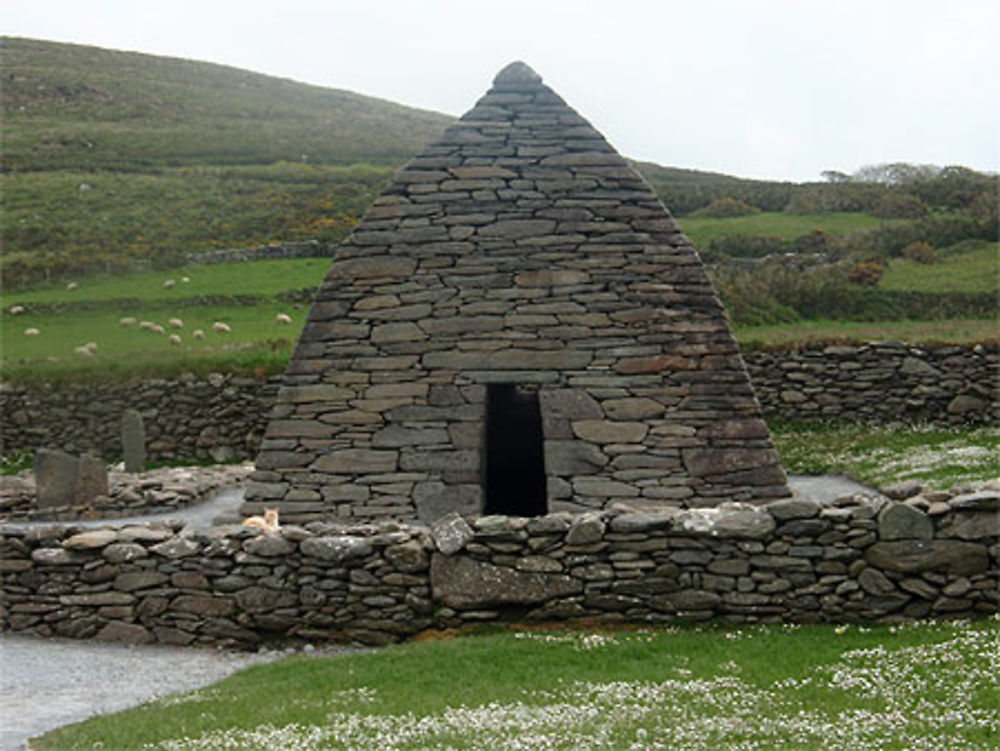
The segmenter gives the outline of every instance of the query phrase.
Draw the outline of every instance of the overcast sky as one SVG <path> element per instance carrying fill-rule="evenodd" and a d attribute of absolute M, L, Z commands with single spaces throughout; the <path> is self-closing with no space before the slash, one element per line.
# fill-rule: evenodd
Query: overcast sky
<path fill-rule="evenodd" d="M 216 62 L 309 83 L 350 90 L 456 116 L 469 110 L 506 62 L 523 59 L 627 157 L 760 179 L 816 180 L 826 168 L 850 172 L 866 164 L 905 161 L 1000 171 L 1000 2 L 993 0 L 190 0 L 0 0 L 0 33 Z"/>

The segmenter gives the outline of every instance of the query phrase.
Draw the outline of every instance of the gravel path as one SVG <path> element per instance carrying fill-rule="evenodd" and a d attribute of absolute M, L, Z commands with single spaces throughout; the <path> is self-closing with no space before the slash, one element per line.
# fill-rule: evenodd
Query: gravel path
<path fill-rule="evenodd" d="M 215 682 L 244 667 L 270 659 L 264 655 L 164 646 L 128 647 L 94 641 L 53 639 L 3 634 L 0 641 L 0 750 L 11 751 L 23 748 L 27 739 L 62 725 L 80 721 L 91 716 L 125 709 L 164 695 L 191 690 Z"/>
<path fill-rule="evenodd" d="M 24 748 L 27 739 L 63 725 L 140 704 L 160 696 L 191 690 L 213 683 L 246 666 L 276 658 L 280 653 L 258 654 L 157 645 L 130 647 L 85 640 L 48 639 L 0 634 L 0 751 L 14 751 Z M 243 498 L 243 489 L 226 489 L 203 504 L 167 514 L 88 522 L 66 522 L 86 526 L 114 526 L 175 518 L 197 528 L 238 521 L 237 510 Z M 844 495 L 876 492 L 870 488 L 840 476 L 811 477 L 790 476 L 788 482 L 794 493 L 826 504 Z M 353 650 L 342 648 L 323 652 Z"/>

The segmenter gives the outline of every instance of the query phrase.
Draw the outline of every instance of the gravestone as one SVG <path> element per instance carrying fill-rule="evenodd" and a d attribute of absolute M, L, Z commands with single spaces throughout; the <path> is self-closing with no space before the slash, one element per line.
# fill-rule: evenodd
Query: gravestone
<path fill-rule="evenodd" d="M 107 495 L 109 491 L 108 480 L 106 468 L 100 459 L 87 455 L 77 458 L 65 452 L 49 449 L 39 449 L 35 456 L 34 467 L 36 486 L 36 505 L 39 510 L 55 508 L 85 505 L 98 496 Z"/>
<path fill-rule="evenodd" d="M 125 471 L 131 473 L 139 473 L 145 470 L 146 462 L 145 435 L 143 418 L 140 412 L 134 409 L 128 409 L 123 413 L 121 427 L 121 434 L 125 467 Z"/>

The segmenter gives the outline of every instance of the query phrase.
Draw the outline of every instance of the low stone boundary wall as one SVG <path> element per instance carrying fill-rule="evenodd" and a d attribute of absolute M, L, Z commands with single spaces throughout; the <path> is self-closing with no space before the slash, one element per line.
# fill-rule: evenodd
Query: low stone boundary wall
<path fill-rule="evenodd" d="M 1000 422 L 1000 344 L 926 347 L 888 341 L 860 346 L 812 344 L 792 349 L 767 349 L 744 352 L 744 358 L 757 396 L 766 415 L 795 420 L 829 419 L 880 422 L 929 422 L 943 424 L 995 424 Z"/>
<path fill-rule="evenodd" d="M 213 250 L 186 254 L 186 261 L 190 264 L 199 264 L 204 265 L 262 260 L 319 257 L 333 257 L 336 244 L 324 243 L 314 240 L 309 241 L 278 243 L 260 246 Z"/>
<path fill-rule="evenodd" d="M 42 384 L 28 387 L 0 384 L 0 456 L 46 448 L 58 448 L 73 454 L 91 453 L 109 462 L 122 460 L 121 419 L 127 409 L 139 410 L 144 420 L 147 460 L 188 462 L 254 459 L 282 378 L 276 377 L 263 381 L 213 373 L 202 379 L 189 374 L 175 378 L 122 382 Z"/>
<path fill-rule="evenodd" d="M 176 378 L 128 382 L 19 386 L 0 384 L 0 456 L 45 447 L 79 453 L 90 452 L 112 462 L 121 458 L 120 423 L 124 410 L 134 408 L 143 413 L 148 439 L 147 454 L 152 461 L 178 461 L 254 459 L 281 381 L 281 376 L 262 381 L 213 374 L 204 379 L 189 375 Z M 789 350 L 754 350 L 743 354 L 765 415 L 794 420 L 903 421 L 977 425 L 1000 423 L 1000 345 L 957 346 L 925 348 L 896 343 L 855 346 L 812 346 Z"/>
<path fill-rule="evenodd" d="M 986 616 L 998 612 L 1000 488 L 963 494 L 926 493 L 899 504 L 880 499 L 847 498 L 827 507 L 802 499 L 781 500 L 760 508 L 734 503 L 713 509 L 672 509 L 657 514 L 611 511 L 529 518 L 448 516 L 428 527 L 391 524 L 346 527 L 323 522 L 258 534 L 248 528 L 222 527 L 202 533 L 186 533 L 175 527 L 138 526 L 84 531 L 77 527 L 0 527 L 0 571 L 3 583 L 2 618 L 4 630 L 135 643 L 201 644 L 253 648 L 265 642 L 349 640 L 378 645 L 428 630 L 487 622 L 580 620 L 640 623 L 719 619 L 731 622 L 897 622 L 918 619 Z"/>

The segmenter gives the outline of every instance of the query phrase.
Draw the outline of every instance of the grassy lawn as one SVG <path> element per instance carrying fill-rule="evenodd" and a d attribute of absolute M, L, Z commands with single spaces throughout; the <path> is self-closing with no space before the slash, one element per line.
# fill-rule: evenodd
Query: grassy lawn
<path fill-rule="evenodd" d="M 890 290 L 909 290 L 929 292 L 996 292 L 1000 287 L 1000 247 L 995 243 L 972 241 L 941 250 L 941 261 L 933 264 L 920 264 L 904 258 L 894 258 L 879 283 L 880 288 Z"/>
<path fill-rule="evenodd" d="M 79 301 L 108 302 L 118 300 L 140 299 L 145 303 L 167 303 L 204 295 L 249 295 L 262 297 L 321 284 L 331 262 L 329 258 L 310 258 L 245 262 L 236 264 L 194 265 L 163 271 L 88 276 L 77 280 L 78 288 L 70 291 L 65 283 L 4 294 L 1 301 L 5 309 L 17 304 L 34 303 L 63 303 Z M 168 280 L 174 280 L 175 287 L 163 287 Z M 180 281 L 185 277 L 189 279 L 187 283 Z"/>
<path fill-rule="evenodd" d="M 949 319 L 947 320 L 925 321 L 906 320 L 890 321 L 806 320 L 777 324 L 752 326 L 734 325 L 734 333 L 741 346 L 748 347 L 784 344 L 812 341 L 903 341 L 926 344 L 939 343 L 966 343 L 996 341 L 1000 335 L 1000 325 L 997 319 Z"/>
<path fill-rule="evenodd" d="M 367 653 L 333 657 L 297 657 L 249 669 L 211 687 L 57 730 L 32 745 L 38 749 L 159 749 L 178 751 L 202 749 L 531 749 L 824 749 L 994 749 L 1000 728 L 999 622 L 872 626 L 652 627 L 629 631 L 531 630 L 411 643 Z"/>
<path fill-rule="evenodd" d="M 959 483 L 1000 478 L 1000 427 L 962 428 L 946 428 L 935 426 L 835 424 L 809 424 L 774 422 L 770 424 L 775 443 L 787 471 L 794 474 L 843 474 L 877 487 L 908 480 L 916 480 L 928 487 L 947 488 Z"/>
<path fill-rule="evenodd" d="M 846 212 L 817 214 L 797 214 L 781 212 L 763 212 L 740 217 L 715 218 L 707 217 L 682 217 L 678 220 L 682 229 L 691 239 L 696 248 L 703 249 L 715 238 L 733 234 L 778 236 L 790 240 L 819 228 L 829 235 L 840 235 L 877 226 L 884 221 L 867 214 Z"/>

